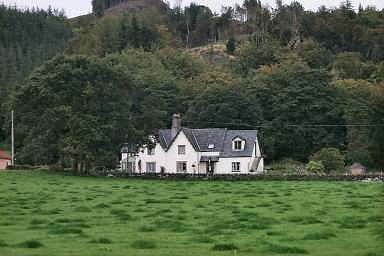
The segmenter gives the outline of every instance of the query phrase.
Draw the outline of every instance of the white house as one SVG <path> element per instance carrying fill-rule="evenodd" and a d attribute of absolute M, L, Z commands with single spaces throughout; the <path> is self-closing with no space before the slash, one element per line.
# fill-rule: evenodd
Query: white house
<path fill-rule="evenodd" d="M 140 148 L 138 152 L 133 153 L 126 144 L 122 149 L 122 159 L 121 161 L 122 171 L 131 173 L 142 174 L 146 173 L 183 174 L 259 174 L 264 172 L 264 163 L 259 144 L 256 130 L 232 130 L 216 128 L 202 129 L 190 129 L 181 126 L 181 118 L 179 114 L 174 114 L 172 121 L 172 129 L 167 129 L 159 130 L 158 136 L 152 138 L 154 143 L 151 147 L 145 145 Z"/>

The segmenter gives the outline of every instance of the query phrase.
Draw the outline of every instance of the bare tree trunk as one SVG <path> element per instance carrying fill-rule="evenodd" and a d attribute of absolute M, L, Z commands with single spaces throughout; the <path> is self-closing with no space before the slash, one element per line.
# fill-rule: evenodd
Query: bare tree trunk
<path fill-rule="evenodd" d="M 190 38 L 190 30 L 188 21 L 186 25 L 187 27 L 187 35 L 186 42 L 187 40 L 186 44 L 186 48 L 188 49 L 190 45 L 189 46 Z"/>

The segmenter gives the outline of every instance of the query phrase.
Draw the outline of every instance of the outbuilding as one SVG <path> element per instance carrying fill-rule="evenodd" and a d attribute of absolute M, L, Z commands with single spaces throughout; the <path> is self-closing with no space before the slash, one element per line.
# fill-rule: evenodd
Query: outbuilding
<path fill-rule="evenodd" d="M 366 167 L 359 163 L 355 163 L 349 167 L 349 174 L 352 175 L 356 176 L 360 175 L 364 175 L 366 173 L 367 169 Z"/>
<path fill-rule="evenodd" d="M 9 166 L 11 165 L 11 156 L 5 152 L 1 150 L 0 151 L 0 170 L 4 170 Z"/>

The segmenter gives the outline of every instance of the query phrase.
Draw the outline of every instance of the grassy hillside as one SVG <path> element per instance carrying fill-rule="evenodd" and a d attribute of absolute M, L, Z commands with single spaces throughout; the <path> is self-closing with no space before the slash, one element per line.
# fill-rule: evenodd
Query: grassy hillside
<path fill-rule="evenodd" d="M 382 212 L 384 204 L 381 184 L 308 182 L 168 182 L 133 180 L 120 180 L 70 177 L 56 174 L 25 172 L 1 172 L 0 177 L 0 255 L 122 255 L 305 255 L 355 256 L 382 255 L 383 226 L 384 222 Z"/>

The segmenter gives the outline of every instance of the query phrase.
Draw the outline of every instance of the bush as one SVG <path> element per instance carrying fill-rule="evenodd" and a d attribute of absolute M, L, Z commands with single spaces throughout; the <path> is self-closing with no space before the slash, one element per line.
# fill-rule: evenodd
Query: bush
<path fill-rule="evenodd" d="M 340 173 L 344 171 L 345 169 L 345 158 L 338 149 L 334 148 L 324 148 L 314 154 L 310 157 L 310 161 L 312 161 L 321 162 L 323 165 L 327 174 L 334 172 Z"/>
<path fill-rule="evenodd" d="M 236 48 L 236 41 L 232 36 L 228 41 L 226 45 L 227 51 L 229 54 L 233 54 L 235 52 Z"/>
<path fill-rule="evenodd" d="M 325 168 L 322 162 L 316 161 L 310 161 L 306 166 L 306 171 L 310 174 L 315 174 L 319 175 L 320 174 L 324 174 L 325 172 Z"/>
<path fill-rule="evenodd" d="M 273 162 L 268 168 L 267 174 L 272 175 L 296 175 L 301 173 L 301 170 L 305 168 L 304 164 L 298 161 L 296 161 L 292 159 L 285 159 L 275 162 Z"/>

